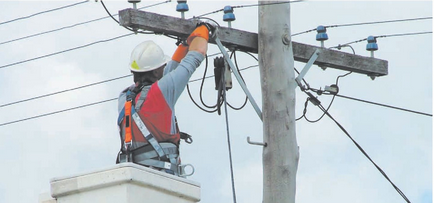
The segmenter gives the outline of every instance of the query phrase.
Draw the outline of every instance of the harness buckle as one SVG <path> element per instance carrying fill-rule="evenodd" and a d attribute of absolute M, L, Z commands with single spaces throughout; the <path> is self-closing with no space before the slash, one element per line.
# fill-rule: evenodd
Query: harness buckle
<path fill-rule="evenodd" d="M 186 165 L 178 165 L 178 176 L 181 177 L 185 177 L 193 175 L 195 171 L 193 165 L 189 164 L 184 164 Z M 191 173 L 187 174 L 185 172 L 185 168 L 187 167 L 191 167 L 191 171 L 192 169 Z"/>

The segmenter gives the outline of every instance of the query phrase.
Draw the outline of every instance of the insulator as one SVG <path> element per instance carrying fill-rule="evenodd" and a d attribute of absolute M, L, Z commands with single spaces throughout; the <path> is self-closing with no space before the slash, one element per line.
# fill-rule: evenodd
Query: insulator
<path fill-rule="evenodd" d="M 189 11 L 189 8 L 187 3 L 186 2 L 188 1 L 177 1 L 178 3 L 176 9 L 176 11 L 181 12 Z"/>
<path fill-rule="evenodd" d="M 317 30 L 318 34 L 317 32 L 316 39 L 318 41 L 323 41 L 328 40 L 328 36 L 326 32 L 326 28 L 323 26 L 318 26 L 316 30 Z"/>
<path fill-rule="evenodd" d="M 376 42 L 377 42 L 375 37 L 371 36 L 370 35 L 367 39 L 368 43 L 366 47 L 366 50 L 370 51 L 374 51 L 378 50 L 378 46 Z"/>
<path fill-rule="evenodd" d="M 234 21 L 235 19 L 235 15 L 233 13 L 234 10 L 233 9 L 231 6 L 225 6 L 223 10 L 224 11 L 223 20 L 224 21 Z"/>

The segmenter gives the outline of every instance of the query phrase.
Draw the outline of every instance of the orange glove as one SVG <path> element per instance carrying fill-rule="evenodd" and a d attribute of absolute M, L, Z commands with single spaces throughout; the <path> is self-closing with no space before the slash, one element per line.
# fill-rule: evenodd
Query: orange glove
<path fill-rule="evenodd" d="M 209 37 L 209 32 L 208 28 L 204 25 L 200 25 L 202 26 L 197 27 L 190 35 L 187 39 L 187 44 L 190 45 L 194 38 L 197 37 L 201 37 L 208 41 Z"/>
<path fill-rule="evenodd" d="M 183 58 L 185 57 L 188 52 L 188 46 L 185 45 L 181 43 L 175 51 L 172 57 L 172 61 L 173 60 L 179 63 L 180 63 Z"/>

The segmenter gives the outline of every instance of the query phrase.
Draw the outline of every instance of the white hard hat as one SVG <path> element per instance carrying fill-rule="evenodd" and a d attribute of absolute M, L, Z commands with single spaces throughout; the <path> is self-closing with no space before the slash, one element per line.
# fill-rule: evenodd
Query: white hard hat
<path fill-rule="evenodd" d="M 132 52 L 130 60 L 130 70 L 136 72 L 145 72 L 157 69 L 172 59 L 170 57 L 165 55 L 163 51 L 157 44 L 152 41 L 145 41 L 136 46 Z"/>

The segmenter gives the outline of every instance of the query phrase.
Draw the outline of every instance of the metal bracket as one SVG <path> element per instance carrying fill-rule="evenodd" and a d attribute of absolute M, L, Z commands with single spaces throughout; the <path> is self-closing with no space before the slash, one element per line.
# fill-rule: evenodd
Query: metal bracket
<path fill-rule="evenodd" d="M 247 140 L 247 142 L 250 144 L 254 145 L 258 145 L 266 147 L 267 145 L 267 143 L 257 142 L 250 141 L 250 137 L 248 135 Z"/>
<path fill-rule="evenodd" d="M 249 100 L 250 104 L 251 103 L 258 115 L 262 122 L 262 114 L 261 110 L 257 104 L 249 91 L 246 86 L 236 68 L 232 61 L 231 61 L 229 56 L 227 52 L 222 44 L 220 40 L 216 35 L 215 37 L 215 41 L 220 50 L 224 57 L 227 63 L 230 67 L 236 78 L 241 87 L 247 96 Z M 214 31 L 217 32 L 218 30 Z"/>
<path fill-rule="evenodd" d="M 307 73 L 308 71 L 311 67 L 315 61 L 318 57 L 320 53 L 320 49 L 316 49 L 312 56 L 311 56 L 309 60 L 306 64 L 303 69 L 295 80 L 296 86 L 294 87 L 300 86 L 301 88 L 301 82 L 303 78 Z"/>

